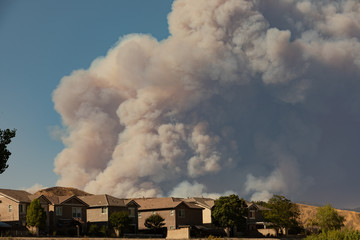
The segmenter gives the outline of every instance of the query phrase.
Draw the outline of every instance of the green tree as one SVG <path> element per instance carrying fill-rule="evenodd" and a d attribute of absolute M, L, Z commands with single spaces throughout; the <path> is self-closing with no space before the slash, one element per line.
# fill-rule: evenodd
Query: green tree
<path fill-rule="evenodd" d="M 245 200 L 239 198 L 239 196 L 233 194 L 228 196 L 223 196 L 216 200 L 215 200 L 213 209 L 212 214 L 213 221 L 215 225 L 225 228 L 228 238 L 230 235 L 230 230 L 236 226 L 238 229 L 242 229 L 246 228 L 246 218 L 248 214 L 247 204 L 246 204 Z"/>
<path fill-rule="evenodd" d="M 162 218 L 159 214 L 153 214 L 146 219 L 144 224 L 145 226 L 146 227 L 155 231 L 159 230 L 160 229 L 165 225 L 164 220 L 166 219 Z"/>
<path fill-rule="evenodd" d="M 46 214 L 40 203 L 39 199 L 34 199 L 30 204 L 27 210 L 26 220 L 28 229 L 34 234 L 38 235 L 39 233 L 39 229 L 46 226 Z"/>
<path fill-rule="evenodd" d="M 338 212 L 329 204 L 326 205 L 318 208 L 317 211 L 316 217 L 310 220 L 310 225 L 320 227 L 321 231 L 326 232 L 330 230 L 340 230 L 344 225 L 345 217 L 338 214 Z"/>
<path fill-rule="evenodd" d="M 115 212 L 110 215 L 109 221 L 111 225 L 114 229 L 117 236 L 118 237 L 128 228 L 131 222 L 131 218 L 129 216 L 128 212 L 122 211 L 120 212 Z"/>
<path fill-rule="evenodd" d="M 273 227 L 275 228 L 278 234 L 280 229 L 285 229 L 286 236 L 289 228 L 297 228 L 299 225 L 298 220 L 300 212 L 296 204 L 293 203 L 288 199 L 283 196 L 278 195 L 274 195 L 268 202 L 265 206 L 271 210 L 267 211 L 264 211 L 264 216 L 267 221 L 271 222 Z"/>
<path fill-rule="evenodd" d="M 2 174 L 8 167 L 7 162 L 11 154 L 11 152 L 7 149 L 7 145 L 11 143 L 11 138 L 15 137 L 16 133 L 16 129 L 11 130 L 9 129 L 1 130 L 0 128 L 0 174 Z"/>

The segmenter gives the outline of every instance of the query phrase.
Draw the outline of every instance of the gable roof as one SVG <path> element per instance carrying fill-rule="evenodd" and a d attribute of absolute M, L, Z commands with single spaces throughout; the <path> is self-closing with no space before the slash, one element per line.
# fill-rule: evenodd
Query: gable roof
<path fill-rule="evenodd" d="M 251 207 L 255 207 L 259 210 L 264 211 L 270 210 L 270 209 L 255 203 L 247 201 L 245 201 L 249 209 Z"/>
<path fill-rule="evenodd" d="M 125 199 L 121 199 L 105 194 L 101 195 L 97 195 L 85 196 L 79 196 L 80 199 L 87 203 L 90 207 L 105 206 L 115 206 L 124 207 L 128 204 L 125 201 Z"/>
<path fill-rule="evenodd" d="M 88 204 L 78 197 L 74 195 L 68 196 L 48 196 L 40 195 L 43 196 L 50 201 L 52 205 L 58 205 L 63 204 L 72 199 L 75 199 L 82 203 L 82 204 L 87 205 L 89 205 Z"/>
<path fill-rule="evenodd" d="M 194 204 L 190 202 L 185 202 L 181 200 L 183 199 L 178 198 L 169 197 L 165 198 L 138 198 L 133 200 L 140 205 L 139 210 L 143 210 L 162 209 L 170 209 L 175 208 L 181 204 L 183 204 L 189 207 L 190 208 L 202 209 L 202 207 L 197 206 Z"/>
<path fill-rule="evenodd" d="M 5 189 L 0 189 L 0 195 L 2 195 L 13 200 L 17 202 L 23 202 L 30 203 L 31 201 L 29 197 L 31 194 L 23 190 L 19 190 Z"/>

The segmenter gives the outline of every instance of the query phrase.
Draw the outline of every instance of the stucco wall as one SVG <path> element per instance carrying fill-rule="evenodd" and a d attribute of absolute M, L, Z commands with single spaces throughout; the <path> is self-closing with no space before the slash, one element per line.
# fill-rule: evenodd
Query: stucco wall
<path fill-rule="evenodd" d="M 1 195 L 0 196 L 0 202 L 1 200 L 0 207 L 0 221 L 17 221 L 22 220 L 20 221 L 25 221 L 26 217 L 26 208 L 27 204 L 23 203 L 23 213 L 21 214 L 19 214 L 19 203 L 16 202 L 8 198 Z M 9 212 L 9 205 L 13 206 L 11 212 Z"/>
<path fill-rule="evenodd" d="M 201 225 L 202 223 L 202 209 L 195 209 L 186 207 L 182 205 L 181 205 L 176 208 L 176 220 L 177 226 L 186 225 Z M 179 214 L 178 215 L 180 209 L 185 209 L 185 217 L 180 217 Z"/>
<path fill-rule="evenodd" d="M 89 208 L 86 210 L 87 214 L 87 221 L 90 222 L 107 222 L 108 220 L 108 212 L 109 210 L 107 206 L 106 208 L 106 212 L 104 213 L 102 213 L 102 208 L 100 207 L 98 208 Z"/>
<path fill-rule="evenodd" d="M 206 224 L 212 223 L 211 214 L 211 209 L 205 208 L 205 210 L 204 208 L 202 212 L 203 214 L 203 223 Z"/>
<path fill-rule="evenodd" d="M 172 225 L 175 229 L 176 227 L 175 215 L 176 216 L 175 210 L 172 215 L 170 209 L 166 209 L 164 210 L 157 210 L 145 211 L 141 211 L 141 217 L 138 218 L 138 227 L 140 230 L 143 229 L 147 229 L 144 224 L 147 218 L 155 213 L 159 214 L 161 217 L 165 219 L 165 223 L 164 227 L 167 227 L 169 230 Z"/>
<path fill-rule="evenodd" d="M 189 228 L 183 228 L 181 229 L 169 230 L 167 231 L 167 235 L 166 239 L 189 239 L 190 237 L 190 232 Z"/>

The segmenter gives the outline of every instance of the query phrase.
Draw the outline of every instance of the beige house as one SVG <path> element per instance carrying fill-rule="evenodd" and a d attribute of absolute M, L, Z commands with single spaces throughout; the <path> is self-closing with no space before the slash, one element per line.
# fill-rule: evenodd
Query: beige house
<path fill-rule="evenodd" d="M 7 223 L 11 225 L 15 228 L 21 228 L 26 226 L 26 214 L 27 208 L 30 204 L 31 200 L 30 198 L 31 194 L 27 192 L 22 190 L 0 189 L 0 221 Z"/>
<path fill-rule="evenodd" d="M 112 213 L 116 212 L 125 211 L 129 213 L 129 217 L 133 220 L 131 224 L 132 228 L 131 232 L 136 232 L 138 228 L 138 209 L 139 205 L 133 200 L 125 199 L 120 199 L 109 195 L 103 194 L 105 195 L 100 195 L 84 196 L 78 197 L 90 206 L 86 210 L 88 224 L 106 225 L 107 227 L 109 224 L 109 218 Z"/>
<path fill-rule="evenodd" d="M 179 198 L 167 197 L 169 198 L 142 198 L 134 199 L 140 206 L 138 216 L 138 226 L 139 230 L 147 229 L 144 224 L 146 219 L 150 216 L 154 214 L 158 214 L 165 219 L 164 223 L 167 228 L 171 230 L 189 226 L 200 225 L 202 224 L 202 212 L 203 208 L 191 202 L 186 202 Z"/>
<path fill-rule="evenodd" d="M 215 200 L 211 198 L 197 197 L 193 197 L 189 198 L 183 199 L 183 201 L 192 203 L 198 206 L 203 208 L 202 212 L 203 224 L 207 224 L 208 225 L 212 223 L 212 219 L 211 215 Z"/>

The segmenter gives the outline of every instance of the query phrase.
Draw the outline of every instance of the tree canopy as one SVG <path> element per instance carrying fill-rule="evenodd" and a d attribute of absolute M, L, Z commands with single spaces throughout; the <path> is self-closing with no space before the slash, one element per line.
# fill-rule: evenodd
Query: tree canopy
<path fill-rule="evenodd" d="M 274 195 L 268 202 L 265 206 L 271 210 L 267 211 L 264 211 L 264 216 L 267 221 L 271 222 L 273 226 L 277 231 L 282 228 L 284 228 L 286 233 L 289 228 L 294 228 L 299 226 L 298 220 L 300 212 L 296 204 L 293 203 L 288 199 L 283 196 L 278 195 Z"/>
<path fill-rule="evenodd" d="M 30 204 L 28 208 L 27 209 L 27 213 L 26 218 L 27 226 L 34 227 L 41 227 L 45 226 L 46 222 L 46 214 L 40 203 L 39 199 L 34 199 Z"/>
<path fill-rule="evenodd" d="M 156 230 L 161 228 L 165 225 L 164 221 L 165 219 L 160 216 L 162 215 L 157 214 L 153 214 L 146 219 L 144 224 L 145 226 L 146 227 L 150 229 Z"/>
<path fill-rule="evenodd" d="M 247 204 L 244 199 L 240 199 L 238 195 L 233 194 L 228 196 L 223 196 L 216 200 L 215 201 L 212 213 L 212 217 L 215 225 L 222 227 L 229 229 L 228 230 L 236 226 L 240 229 L 246 226 L 246 218 L 248 214 Z"/>
<path fill-rule="evenodd" d="M 109 221 L 111 225 L 111 226 L 120 231 L 122 231 L 128 227 L 130 227 L 129 226 L 131 222 L 131 218 L 129 216 L 128 212 L 122 211 L 120 212 L 115 212 L 110 215 Z"/>
<path fill-rule="evenodd" d="M 323 232 L 326 232 L 330 230 L 340 230 L 344 225 L 345 217 L 338 214 L 338 212 L 329 204 L 326 205 L 318 208 L 317 211 L 316 217 L 310 220 L 310 225 L 319 227 Z"/>
<path fill-rule="evenodd" d="M 0 174 L 2 174 L 8 167 L 8 166 L 7 162 L 11 154 L 11 152 L 7 149 L 7 145 L 11 143 L 11 139 L 16 136 L 16 129 L 11 130 L 9 129 L 1 130 L 0 128 Z"/>

